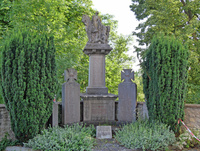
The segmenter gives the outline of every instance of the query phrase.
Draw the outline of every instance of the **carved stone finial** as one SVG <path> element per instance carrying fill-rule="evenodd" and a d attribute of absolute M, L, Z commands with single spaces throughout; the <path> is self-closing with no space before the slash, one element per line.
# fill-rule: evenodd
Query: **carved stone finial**
<path fill-rule="evenodd" d="M 83 15 L 82 20 L 83 24 L 84 23 L 86 30 L 88 38 L 88 43 L 93 43 L 106 44 L 108 43 L 108 39 L 110 30 L 110 27 L 108 26 L 106 26 L 101 23 L 101 18 L 97 15 L 100 13 L 96 12 L 94 16 L 93 16 L 91 21 L 90 18 L 90 17 L 86 15 Z"/>
<path fill-rule="evenodd" d="M 70 68 L 64 71 L 64 80 L 68 82 L 73 82 L 71 81 L 77 80 L 77 71 L 75 69 L 71 68 Z"/>
<path fill-rule="evenodd" d="M 132 82 L 131 79 L 134 80 L 134 71 L 131 70 L 133 69 L 123 69 L 121 72 L 121 80 L 124 80 L 124 82 Z"/>

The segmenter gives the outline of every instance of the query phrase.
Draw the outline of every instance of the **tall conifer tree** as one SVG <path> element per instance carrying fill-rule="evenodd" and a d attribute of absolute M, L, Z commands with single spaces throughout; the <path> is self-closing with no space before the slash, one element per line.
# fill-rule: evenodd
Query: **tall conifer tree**
<path fill-rule="evenodd" d="M 147 101 L 147 105 L 149 112 L 149 116 L 150 120 L 158 120 L 169 125 L 174 132 L 177 132 L 179 128 L 177 125 L 178 118 L 184 119 L 184 103 L 187 90 L 188 64 L 188 50 L 186 46 L 183 46 L 181 42 L 173 37 L 161 35 L 154 37 L 148 50 L 147 51 L 143 65 L 145 70 L 143 76 L 143 80 L 145 97 Z"/>
<path fill-rule="evenodd" d="M 26 142 L 28 139 L 32 138 L 37 134 L 43 129 L 45 124 L 50 116 L 52 112 L 52 104 L 56 89 L 57 81 L 56 75 L 55 52 L 54 41 L 52 36 L 48 36 L 45 32 L 40 32 L 28 29 L 14 29 L 12 33 L 6 38 L 3 48 L 2 53 L 2 83 L 3 95 L 4 101 L 10 113 L 11 125 L 17 139 L 22 142 Z"/>

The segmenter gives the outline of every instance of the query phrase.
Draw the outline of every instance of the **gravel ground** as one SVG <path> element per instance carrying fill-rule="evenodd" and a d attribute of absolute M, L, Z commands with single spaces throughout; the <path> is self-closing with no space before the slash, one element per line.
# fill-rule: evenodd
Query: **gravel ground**
<path fill-rule="evenodd" d="M 96 143 L 98 144 L 96 144 L 94 149 L 92 150 L 95 151 L 143 151 L 141 150 L 136 150 L 128 149 L 125 147 L 121 146 L 113 139 L 105 139 L 99 140 L 101 139 L 96 139 Z"/>
<path fill-rule="evenodd" d="M 142 149 L 127 149 L 126 147 L 122 146 L 119 145 L 115 140 L 116 139 L 105 139 L 99 140 L 101 139 L 96 139 L 96 144 L 93 150 L 91 151 L 142 151 Z M 190 148 L 186 149 L 186 148 L 181 151 L 200 151 L 200 146 L 195 148 Z M 181 150 L 176 150 L 172 149 L 169 151 L 179 151 Z"/>

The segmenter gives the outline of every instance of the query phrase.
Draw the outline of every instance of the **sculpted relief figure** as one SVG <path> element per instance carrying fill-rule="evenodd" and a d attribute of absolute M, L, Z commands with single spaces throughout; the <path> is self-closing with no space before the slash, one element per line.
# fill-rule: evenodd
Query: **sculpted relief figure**
<path fill-rule="evenodd" d="M 85 15 L 83 15 L 82 21 L 84 24 L 86 28 L 87 35 L 89 40 L 88 39 L 88 43 L 95 43 L 106 44 L 108 43 L 108 39 L 110 30 L 110 27 L 109 26 L 105 26 L 101 23 L 101 19 L 98 15 L 98 12 L 96 12 L 96 13 L 92 18 L 92 20 L 90 20 L 89 16 Z"/>

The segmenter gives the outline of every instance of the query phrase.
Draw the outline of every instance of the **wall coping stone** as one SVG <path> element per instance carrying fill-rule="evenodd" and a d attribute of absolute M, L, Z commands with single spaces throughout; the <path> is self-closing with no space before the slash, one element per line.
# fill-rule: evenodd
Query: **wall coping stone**
<path fill-rule="evenodd" d="M 6 107 L 5 104 L 0 104 L 0 108 L 5 108 Z"/>
<path fill-rule="evenodd" d="M 198 108 L 200 108 L 200 104 L 185 104 L 185 107 Z"/>

